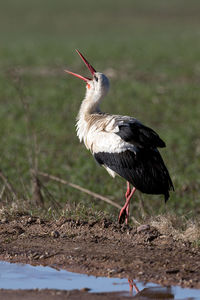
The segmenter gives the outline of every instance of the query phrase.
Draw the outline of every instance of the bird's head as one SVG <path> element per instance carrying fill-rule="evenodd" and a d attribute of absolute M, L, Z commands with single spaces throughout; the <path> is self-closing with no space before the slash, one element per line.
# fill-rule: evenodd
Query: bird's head
<path fill-rule="evenodd" d="M 86 82 L 86 84 L 87 94 L 93 96 L 94 99 L 99 99 L 105 96 L 107 93 L 109 89 L 109 81 L 107 77 L 102 73 L 96 71 L 91 65 L 84 57 L 80 52 L 81 51 L 77 50 L 76 51 L 79 55 L 91 73 L 92 74 L 92 78 L 85 77 L 81 75 L 74 73 L 70 71 L 66 70 L 64 71 L 66 72 L 81 79 Z"/>

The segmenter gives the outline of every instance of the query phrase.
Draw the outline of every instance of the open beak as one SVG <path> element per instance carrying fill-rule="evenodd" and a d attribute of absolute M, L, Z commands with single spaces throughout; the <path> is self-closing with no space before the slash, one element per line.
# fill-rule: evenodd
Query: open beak
<path fill-rule="evenodd" d="M 90 71 L 92 75 L 93 77 L 94 75 L 94 74 L 96 71 L 91 65 L 84 57 L 79 50 L 76 49 L 76 51 L 79 55 L 87 67 Z M 66 72 L 85 81 L 85 82 L 89 82 L 88 81 L 93 79 L 86 77 L 85 77 L 81 75 L 77 74 L 67 70 L 63 70 Z"/>

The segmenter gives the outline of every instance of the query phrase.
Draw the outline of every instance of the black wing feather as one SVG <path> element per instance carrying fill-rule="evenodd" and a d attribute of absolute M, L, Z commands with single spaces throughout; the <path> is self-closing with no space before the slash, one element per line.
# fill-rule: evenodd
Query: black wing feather
<path fill-rule="evenodd" d="M 120 153 L 116 153 L 100 152 L 94 154 L 95 158 L 99 164 L 104 165 L 108 167 L 115 172 L 132 184 L 135 188 L 146 194 L 164 194 L 165 198 L 165 201 L 167 201 L 169 197 L 169 190 L 174 189 L 170 176 L 166 167 L 158 150 L 156 149 L 140 149 L 136 154 L 133 152 L 128 150 Z"/>
<path fill-rule="evenodd" d="M 116 134 L 120 136 L 124 141 L 128 142 L 137 146 L 139 146 L 151 148 L 164 147 L 166 146 L 164 142 L 155 131 L 136 120 L 135 122 L 129 122 L 119 125 L 119 130 Z"/>

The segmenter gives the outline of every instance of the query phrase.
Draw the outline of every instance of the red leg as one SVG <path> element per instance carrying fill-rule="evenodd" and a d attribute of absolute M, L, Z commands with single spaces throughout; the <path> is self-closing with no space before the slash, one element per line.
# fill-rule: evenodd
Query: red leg
<path fill-rule="evenodd" d="M 133 187 L 132 190 L 127 199 L 128 205 L 127 203 L 126 210 L 125 223 L 128 224 L 129 212 L 130 201 L 136 189 Z"/>
<path fill-rule="evenodd" d="M 131 192 L 130 184 L 127 180 L 127 190 L 125 195 L 126 199 L 125 205 L 122 208 L 119 215 L 119 223 L 123 223 L 125 219 L 127 225 L 128 219 L 129 204 L 130 198 L 129 199 Z"/>
<path fill-rule="evenodd" d="M 129 196 L 131 192 L 130 184 L 127 180 L 127 190 L 125 196 L 127 200 L 128 195 Z"/>
<path fill-rule="evenodd" d="M 127 190 L 125 195 L 126 197 L 126 202 L 131 193 L 130 183 L 127 181 Z M 126 208 L 125 219 L 125 223 L 128 224 L 129 209 L 129 202 Z"/>
<path fill-rule="evenodd" d="M 128 224 L 129 212 L 129 208 L 130 204 L 128 204 L 126 208 L 126 212 L 125 223 Z"/>
<path fill-rule="evenodd" d="M 129 182 L 127 182 L 127 190 L 125 195 L 126 197 L 126 202 L 125 204 L 122 208 L 119 215 L 119 223 L 123 223 L 125 218 L 126 225 L 127 224 L 128 224 L 129 208 L 129 206 L 130 200 L 134 193 L 136 189 L 133 186 L 132 192 L 131 190 Z"/>

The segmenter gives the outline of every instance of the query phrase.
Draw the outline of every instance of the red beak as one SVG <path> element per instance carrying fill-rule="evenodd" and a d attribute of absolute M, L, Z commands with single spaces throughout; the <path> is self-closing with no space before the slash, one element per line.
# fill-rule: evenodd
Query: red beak
<path fill-rule="evenodd" d="M 80 52 L 80 51 L 76 49 L 76 51 L 79 55 L 87 67 L 90 71 L 92 75 L 93 76 L 96 71 L 91 65 L 84 57 Z M 67 70 L 63 70 L 66 72 L 79 78 L 87 82 L 90 80 L 91 80 L 91 78 L 85 77 L 81 75 L 77 74 Z"/>

